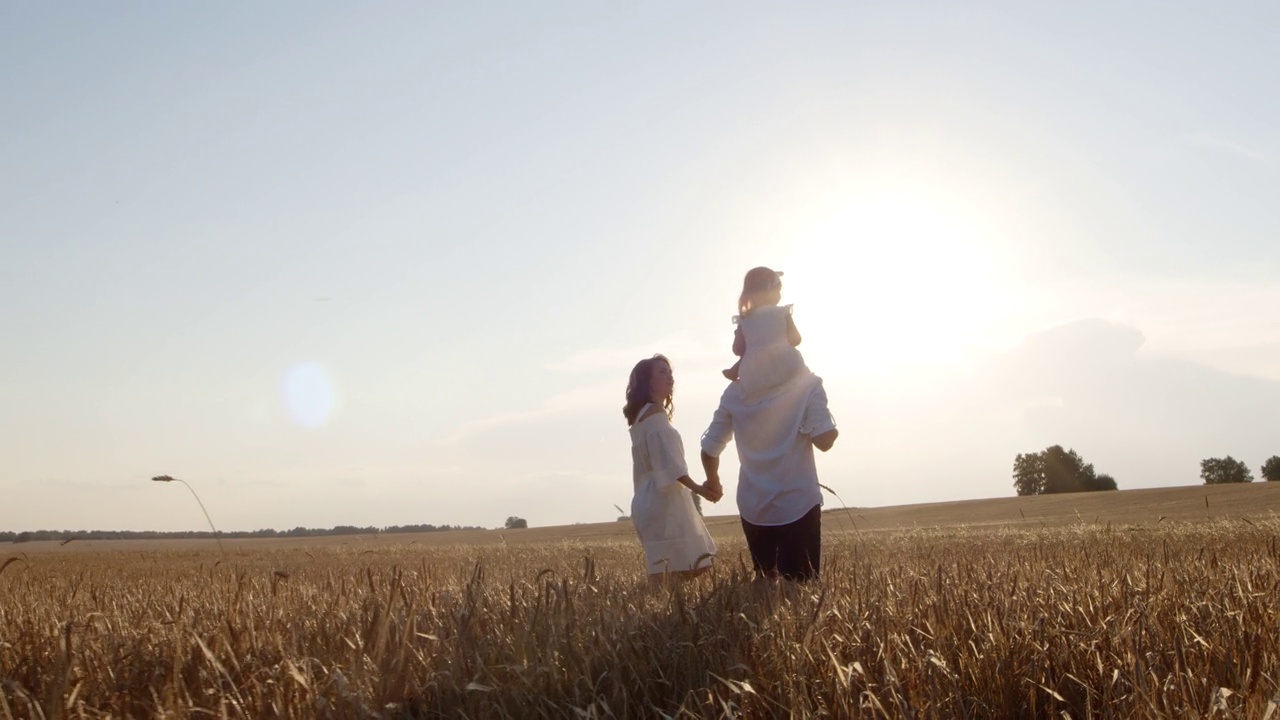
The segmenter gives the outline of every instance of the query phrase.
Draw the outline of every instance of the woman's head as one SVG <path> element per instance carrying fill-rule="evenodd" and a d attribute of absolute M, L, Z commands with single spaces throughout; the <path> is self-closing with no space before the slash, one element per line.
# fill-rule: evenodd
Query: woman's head
<path fill-rule="evenodd" d="M 752 269 L 746 273 L 743 283 L 743 289 L 739 299 L 738 308 L 740 314 L 744 315 L 756 308 L 767 305 L 775 305 L 780 301 L 782 284 L 781 280 L 782 272 L 773 270 L 767 267 L 761 266 Z"/>
<path fill-rule="evenodd" d="M 665 410 L 670 418 L 673 413 L 673 401 L 674 381 L 670 362 L 665 356 L 658 354 L 651 358 L 643 359 L 636 364 L 631 372 L 626 389 L 626 402 L 623 411 L 629 427 L 635 423 L 642 408 L 649 403 L 657 404 Z"/>

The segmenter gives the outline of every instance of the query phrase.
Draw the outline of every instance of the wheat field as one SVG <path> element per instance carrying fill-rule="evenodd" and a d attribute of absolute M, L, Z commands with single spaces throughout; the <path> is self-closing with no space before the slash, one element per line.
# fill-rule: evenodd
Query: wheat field
<path fill-rule="evenodd" d="M 228 543 L 224 554 L 210 543 L 118 545 L 109 542 L 27 550 L 15 545 L 0 557 L 0 718 L 624 717 L 1059 718 L 1230 717 L 1280 719 L 1280 518 L 1264 516 L 1117 524 L 1080 519 L 1059 526 L 856 529 L 858 514 L 845 510 L 845 526 L 828 520 L 822 579 L 806 586 L 760 585 L 751 579 L 741 539 L 721 522 L 715 573 L 656 591 L 641 577 L 642 550 L 622 522 L 614 534 L 584 539 L 452 544 L 441 534 L 430 542 Z"/>

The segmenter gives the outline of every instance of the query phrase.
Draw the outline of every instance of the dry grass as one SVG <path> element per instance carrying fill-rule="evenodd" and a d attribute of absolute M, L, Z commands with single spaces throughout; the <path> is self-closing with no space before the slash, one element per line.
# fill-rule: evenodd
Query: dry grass
<path fill-rule="evenodd" d="M 642 578 L 639 543 L 627 536 L 521 544 L 426 546 L 404 538 L 378 543 L 229 546 L 225 558 L 214 549 L 112 550 L 110 543 L 33 552 L 6 566 L 0 577 L 0 717 L 775 717 L 1280 717 L 1275 704 L 1280 693 L 1280 519 L 1258 517 L 1120 526 L 1080 520 L 1062 527 L 835 531 L 828 535 L 822 581 L 786 592 L 750 583 L 737 536 L 724 531 L 716 575 L 667 591 L 650 591 Z"/>

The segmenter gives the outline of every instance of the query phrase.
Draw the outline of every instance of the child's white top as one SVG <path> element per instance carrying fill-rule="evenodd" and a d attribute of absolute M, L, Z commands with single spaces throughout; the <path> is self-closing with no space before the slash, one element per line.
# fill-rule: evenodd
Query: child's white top
<path fill-rule="evenodd" d="M 784 383 L 808 371 L 801 354 L 790 342 L 788 332 L 788 322 L 793 306 L 768 305 L 757 308 L 746 314 L 735 319 L 742 331 L 746 349 L 739 370 L 739 378 L 747 404 L 754 404 L 777 392 Z"/>
<path fill-rule="evenodd" d="M 649 573 L 685 571 L 712 564 L 709 556 L 715 554 L 716 548 L 693 502 L 691 492 L 676 480 L 688 474 L 682 440 L 671 424 L 665 411 L 660 410 L 644 418 L 651 404 L 640 410 L 639 419 L 630 429 L 632 444 L 634 494 L 631 506 L 631 518 L 643 545 Z"/>

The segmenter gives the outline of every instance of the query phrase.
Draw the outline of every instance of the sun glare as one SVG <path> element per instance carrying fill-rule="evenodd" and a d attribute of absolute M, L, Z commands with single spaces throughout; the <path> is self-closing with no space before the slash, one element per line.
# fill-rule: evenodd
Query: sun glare
<path fill-rule="evenodd" d="M 961 359 L 967 350 L 983 344 L 998 309 L 998 290 L 981 219 L 953 204 L 907 193 L 857 195 L 818 214 L 794 239 L 791 267 L 786 267 L 785 302 L 795 302 L 797 324 L 805 337 L 804 350 L 817 371 L 891 372 L 896 366 L 947 363 Z"/>

